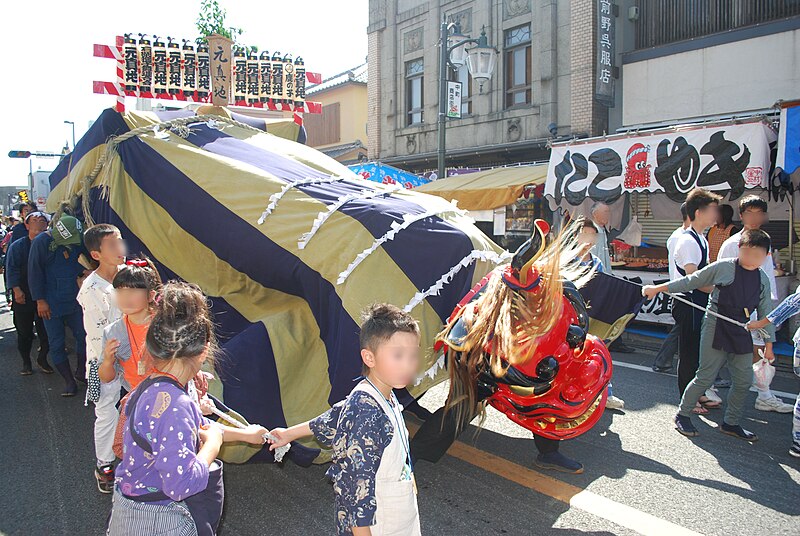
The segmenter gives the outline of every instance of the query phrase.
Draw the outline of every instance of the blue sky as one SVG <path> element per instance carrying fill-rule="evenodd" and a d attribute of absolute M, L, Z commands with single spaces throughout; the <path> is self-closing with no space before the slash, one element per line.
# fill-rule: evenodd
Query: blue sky
<path fill-rule="evenodd" d="M 28 161 L 7 158 L 8 150 L 59 151 L 72 136 L 71 129 L 63 120 L 74 121 L 78 140 L 101 110 L 114 105 L 114 97 L 92 94 L 92 80 L 114 81 L 115 62 L 92 57 L 92 44 L 113 44 L 115 35 L 144 33 L 192 39 L 197 35 L 195 24 L 200 4 L 200 0 L 138 0 L 134 2 L 23 0 L 4 4 L 4 27 L 0 39 L 4 67 L 0 89 L 3 128 L 0 132 L 0 185 L 21 185 L 27 183 Z M 320 72 L 324 78 L 363 63 L 367 53 L 366 29 L 368 22 L 367 0 L 306 0 L 299 2 L 220 0 L 220 4 L 228 11 L 227 24 L 244 29 L 243 41 L 271 51 L 276 50 L 302 56 L 309 71 Z M 34 169 L 52 170 L 57 160 L 35 159 Z M 133 108 L 134 100 L 129 98 L 128 106 Z"/>

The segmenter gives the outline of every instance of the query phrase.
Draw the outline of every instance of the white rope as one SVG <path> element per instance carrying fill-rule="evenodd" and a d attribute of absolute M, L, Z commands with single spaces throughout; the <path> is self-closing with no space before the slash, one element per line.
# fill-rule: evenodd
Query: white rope
<path fill-rule="evenodd" d="M 310 231 L 302 235 L 298 242 L 298 249 L 304 249 L 310 240 L 317 232 L 322 225 L 338 210 L 347 203 L 357 200 L 365 200 L 386 195 L 390 195 L 404 189 L 403 187 L 394 185 L 387 190 L 362 190 L 361 192 L 349 194 L 340 198 L 334 203 L 328 206 L 326 210 L 319 213 L 313 223 Z"/>
<path fill-rule="evenodd" d="M 378 249 L 381 245 L 394 239 L 399 232 L 409 227 L 414 223 L 435 216 L 447 213 L 454 213 L 466 216 L 466 212 L 457 208 L 456 204 L 452 204 L 448 207 L 430 210 L 424 212 L 420 214 L 412 215 L 407 214 L 403 216 L 403 223 L 395 221 L 390 225 L 390 230 L 386 232 L 383 236 L 375 240 L 372 245 L 360 253 L 339 276 L 337 280 L 337 284 L 343 284 L 357 266 L 361 264 L 368 256 Z"/>
<path fill-rule="evenodd" d="M 230 416 L 224 413 L 214 406 L 211 406 L 210 409 L 214 414 L 232 424 L 237 428 L 242 429 L 246 429 L 245 425 L 237 421 Z M 281 462 L 285 455 L 290 449 L 291 444 L 286 444 L 286 445 L 276 448 L 273 454 L 275 462 Z M 269 433 L 265 433 L 263 437 L 266 443 L 267 440 L 276 441 L 277 439 L 275 436 Z"/>
<path fill-rule="evenodd" d="M 404 308 L 404 312 L 410 312 L 426 298 L 432 295 L 437 296 L 443 288 L 445 284 L 449 284 L 453 277 L 463 268 L 468 266 L 478 259 L 485 261 L 491 262 L 496 265 L 500 265 L 512 258 L 513 254 L 507 251 L 499 254 L 492 251 L 474 250 L 466 256 L 438 279 L 435 283 L 426 290 L 422 292 L 418 292 Z"/>
<path fill-rule="evenodd" d="M 710 315 L 738 326 L 750 332 L 747 328 L 745 323 L 736 320 L 716 312 L 709 308 L 698 305 L 678 295 L 665 292 L 663 293 L 673 298 L 673 299 L 681 302 L 701 311 L 708 313 Z M 770 338 L 769 334 L 766 329 L 761 328 L 755 331 L 765 340 Z M 616 276 L 612 274 L 606 274 L 617 279 L 643 287 L 645 285 L 627 279 Z"/>
<path fill-rule="evenodd" d="M 279 192 L 274 193 L 270 196 L 268 205 L 258 220 L 258 225 L 263 224 L 266 219 L 275 209 L 281 198 L 292 189 L 297 187 L 306 185 L 325 184 L 341 181 L 343 177 L 333 176 L 335 177 L 317 178 L 311 178 L 294 181 L 284 184 Z"/>

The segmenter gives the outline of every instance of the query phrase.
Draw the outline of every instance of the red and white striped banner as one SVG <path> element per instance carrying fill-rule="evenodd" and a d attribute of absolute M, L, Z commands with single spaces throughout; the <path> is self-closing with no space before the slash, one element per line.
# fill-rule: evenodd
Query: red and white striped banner
<path fill-rule="evenodd" d="M 93 57 L 112 59 L 116 61 L 116 82 L 93 81 L 93 93 L 98 94 L 112 95 L 117 97 L 116 111 L 125 112 L 124 100 L 125 96 L 140 98 L 205 103 L 211 102 L 211 95 L 200 97 L 197 92 L 185 93 L 183 91 L 159 93 L 148 91 L 125 89 L 125 66 L 123 52 L 124 38 L 119 36 L 116 39 L 116 46 L 97 44 L 93 45 Z M 257 102 L 237 101 L 230 104 L 238 106 L 266 109 L 272 111 L 293 113 L 295 122 L 302 125 L 303 113 L 322 114 L 322 103 L 310 101 L 298 103 L 269 100 L 265 102 Z M 320 73 L 306 72 L 305 77 L 308 84 L 318 84 L 322 82 L 322 77 Z"/>

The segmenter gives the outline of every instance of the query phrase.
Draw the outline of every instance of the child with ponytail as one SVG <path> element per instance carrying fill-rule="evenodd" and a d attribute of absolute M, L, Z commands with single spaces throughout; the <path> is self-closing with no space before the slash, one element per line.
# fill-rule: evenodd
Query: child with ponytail
<path fill-rule="evenodd" d="M 216 348 L 213 323 L 206 298 L 197 286 L 181 282 L 169 282 L 164 286 L 154 304 L 145 346 L 152 359 L 152 372 L 131 394 L 125 409 L 127 421 L 123 439 L 124 456 L 117 468 L 112 513 L 107 534 L 112 536 L 134 534 L 195 534 L 207 536 L 215 534 L 222 512 L 223 498 L 222 463 L 215 459 L 223 441 L 242 441 L 263 445 L 267 430 L 255 424 L 241 430 L 220 425 L 203 417 L 197 403 L 187 394 L 187 385 L 197 374 L 206 361 L 213 361 Z"/>
<path fill-rule="evenodd" d="M 157 294 L 160 290 L 162 282 L 154 264 L 147 258 L 128 259 L 123 267 L 117 272 L 112 282 L 115 292 L 117 306 L 122 313 L 122 317 L 105 328 L 102 341 L 103 357 L 98 370 L 98 376 L 103 383 L 109 383 L 120 377 L 123 386 L 128 392 L 132 391 L 139 383 L 149 375 L 151 366 L 145 351 L 145 338 L 147 333 Z"/>

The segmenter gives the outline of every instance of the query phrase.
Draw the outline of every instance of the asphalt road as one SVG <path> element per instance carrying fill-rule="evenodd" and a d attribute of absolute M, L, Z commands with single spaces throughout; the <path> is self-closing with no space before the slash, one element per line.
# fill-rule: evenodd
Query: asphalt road
<path fill-rule="evenodd" d="M 606 411 L 598 425 L 588 433 L 562 445 L 563 452 L 585 463 L 586 471 L 581 475 L 540 472 L 531 465 L 536 452 L 529 433 L 493 412 L 476 438 L 468 431 L 438 465 L 420 461 L 416 468 L 423 533 L 433 535 L 621 534 L 800 535 L 800 461 L 787 455 L 792 416 L 755 412 L 750 397 L 746 426 L 759 434 L 762 440 L 752 445 L 716 432 L 722 413 L 714 412 L 700 423 L 701 436 L 692 441 L 677 434 L 671 424 L 676 398 L 675 378 L 635 367 L 650 364 L 651 354 L 615 354 L 614 393 L 626 400 L 626 411 Z M 38 373 L 21 378 L 10 313 L 0 311 L 0 465 L 0 534 L 18 535 L 101 535 L 110 509 L 110 496 L 98 494 L 93 481 L 92 407 L 84 407 L 82 397 L 60 398 L 61 378 Z M 333 526 L 332 489 L 324 478 L 325 466 L 302 468 L 289 463 L 225 466 L 226 500 L 222 535 L 329 535 Z M 789 374 L 781 371 L 773 388 L 795 394 L 800 384 Z M 444 396 L 440 388 L 425 396 L 423 404 L 434 408 Z"/>

